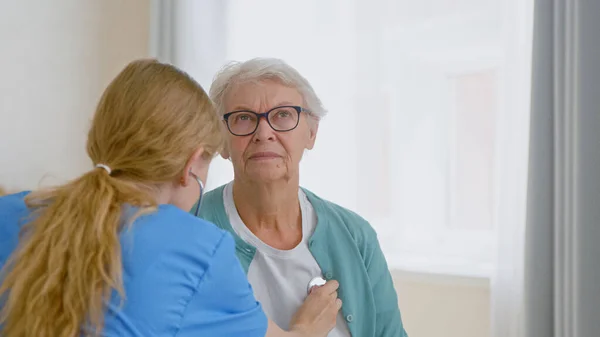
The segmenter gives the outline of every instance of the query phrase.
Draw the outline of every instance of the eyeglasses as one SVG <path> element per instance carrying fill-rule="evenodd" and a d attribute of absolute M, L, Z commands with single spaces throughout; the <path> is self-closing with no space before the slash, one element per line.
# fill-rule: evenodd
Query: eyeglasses
<path fill-rule="evenodd" d="M 299 106 L 278 106 L 264 113 L 258 113 L 247 110 L 240 110 L 231 112 L 224 114 L 223 118 L 227 125 L 228 129 L 233 135 L 240 136 L 246 136 L 254 133 L 257 129 L 261 118 L 265 118 L 272 129 L 281 132 L 290 131 L 294 129 L 298 126 L 299 122 L 300 112 L 309 112 L 309 111 Z"/>

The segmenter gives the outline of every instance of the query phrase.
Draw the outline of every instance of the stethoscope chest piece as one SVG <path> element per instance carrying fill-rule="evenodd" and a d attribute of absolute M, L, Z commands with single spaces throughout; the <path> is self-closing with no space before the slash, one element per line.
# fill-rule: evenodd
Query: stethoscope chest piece
<path fill-rule="evenodd" d="M 326 284 L 326 280 L 321 277 L 313 277 L 315 278 L 311 279 L 309 283 L 308 282 L 307 293 L 310 293 L 310 290 L 315 286 L 322 286 Z"/>

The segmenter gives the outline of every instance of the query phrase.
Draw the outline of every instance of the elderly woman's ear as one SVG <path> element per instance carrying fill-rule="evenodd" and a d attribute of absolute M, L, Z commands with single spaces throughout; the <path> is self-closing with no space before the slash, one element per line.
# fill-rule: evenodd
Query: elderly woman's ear
<path fill-rule="evenodd" d="M 225 145 L 220 153 L 220 154 L 223 159 L 229 160 L 230 158 L 229 150 L 228 149 L 226 144 L 226 147 Z"/>
<path fill-rule="evenodd" d="M 309 133 L 309 139 L 307 144 L 306 149 L 311 150 L 312 150 L 315 144 L 317 134 L 319 125 L 319 121 L 313 117 L 309 117 L 308 123 L 309 125 L 309 129 L 308 127 Z"/>
<path fill-rule="evenodd" d="M 225 141 L 221 150 L 220 153 L 219 153 L 222 158 L 226 160 L 230 160 L 229 144 L 228 135 L 229 137 L 229 132 L 225 127 L 223 130 Z"/>

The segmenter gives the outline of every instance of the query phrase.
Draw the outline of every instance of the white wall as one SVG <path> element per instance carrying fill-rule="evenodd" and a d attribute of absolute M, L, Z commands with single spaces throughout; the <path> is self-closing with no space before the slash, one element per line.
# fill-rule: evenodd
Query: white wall
<path fill-rule="evenodd" d="M 96 104 L 104 88 L 126 63 L 133 59 L 147 56 L 149 5 L 148 0 L 104 0 L 100 1 L 58 0 L 47 0 L 0 1 L 0 184 L 11 190 L 37 187 L 46 175 L 49 179 L 44 184 L 59 182 L 74 177 L 91 167 L 85 149 L 88 125 Z"/>

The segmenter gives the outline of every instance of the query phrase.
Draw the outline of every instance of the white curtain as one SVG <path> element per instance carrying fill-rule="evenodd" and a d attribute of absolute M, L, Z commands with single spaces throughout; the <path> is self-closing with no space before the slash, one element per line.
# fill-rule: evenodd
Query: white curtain
<path fill-rule="evenodd" d="M 179 0 L 175 1 L 161 0 L 151 0 L 150 52 L 151 56 L 173 64 L 188 72 L 208 90 L 214 73 L 221 65 L 226 56 L 226 27 L 225 13 L 227 1 L 211 0 L 196 1 L 192 0 Z"/>
<path fill-rule="evenodd" d="M 498 142 L 495 172 L 495 192 L 494 213 L 496 248 L 495 266 L 491 281 L 492 307 L 492 337 L 524 337 L 524 278 L 525 234 L 529 137 L 532 35 L 533 27 L 533 1 L 519 1 L 505 1 L 505 15 L 511 17 L 512 25 L 506 32 L 507 47 L 505 56 L 509 66 L 504 69 L 503 74 L 505 81 L 502 89 L 506 95 L 503 104 L 502 113 L 497 120 Z"/>
<path fill-rule="evenodd" d="M 151 0 L 150 42 L 150 56 L 177 66 L 186 71 L 200 83 L 208 93 L 213 76 L 226 60 L 227 42 L 227 21 L 226 12 L 228 0 L 204 0 L 200 1 L 190 0 Z M 210 190 L 231 179 L 233 171 L 229 162 L 218 158 L 213 161 L 210 169 L 206 189 Z"/>
<path fill-rule="evenodd" d="M 528 337 L 596 337 L 600 335 L 600 244 L 600 227 L 597 222 L 600 217 L 600 137 L 598 131 L 600 127 L 600 65 L 600 22 L 598 16 L 600 5 L 599 1 L 555 0 L 536 0 L 534 40 L 532 110 L 526 246 L 526 332 Z"/>

